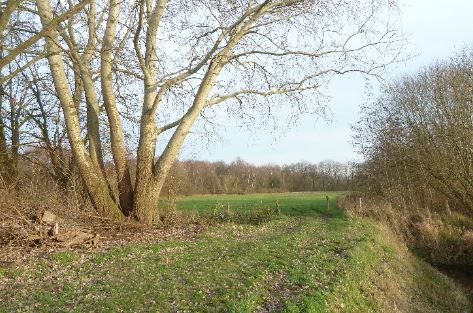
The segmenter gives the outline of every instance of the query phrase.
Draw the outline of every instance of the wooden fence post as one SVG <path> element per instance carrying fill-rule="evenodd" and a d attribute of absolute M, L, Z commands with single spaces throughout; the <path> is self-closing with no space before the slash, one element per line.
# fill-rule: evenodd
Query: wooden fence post
<path fill-rule="evenodd" d="M 445 201 L 445 208 L 447 216 L 451 216 L 451 212 L 449 204 L 448 199 Z"/>

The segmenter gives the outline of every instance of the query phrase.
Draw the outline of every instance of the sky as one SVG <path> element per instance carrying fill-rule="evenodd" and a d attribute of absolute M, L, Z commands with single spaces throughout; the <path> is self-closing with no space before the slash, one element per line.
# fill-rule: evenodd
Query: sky
<path fill-rule="evenodd" d="M 179 159 L 191 159 L 230 162 L 239 158 L 256 165 L 269 164 L 286 164 L 304 161 L 315 163 L 325 160 L 344 162 L 362 160 L 361 156 L 356 153 L 351 142 L 352 133 L 351 126 L 357 121 L 361 105 L 368 100 L 364 82 L 360 75 L 338 77 L 329 86 L 328 95 L 330 99 L 328 105 L 329 111 L 327 120 L 321 119 L 315 120 L 313 116 L 302 117 L 296 126 L 274 132 L 268 129 L 252 132 L 239 128 L 234 120 L 222 118 L 219 124 L 226 125 L 217 130 L 217 135 L 208 142 L 196 139 L 199 136 L 192 136 L 186 141 Z M 399 0 L 398 4 L 401 10 L 399 27 L 409 38 L 409 52 L 416 56 L 408 61 L 390 67 L 391 76 L 395 78 L 405 74 L 413 73 L 437 60 L 447 59 L 466 46 L 473 44 L 473 15 L 473 0 Z"/>

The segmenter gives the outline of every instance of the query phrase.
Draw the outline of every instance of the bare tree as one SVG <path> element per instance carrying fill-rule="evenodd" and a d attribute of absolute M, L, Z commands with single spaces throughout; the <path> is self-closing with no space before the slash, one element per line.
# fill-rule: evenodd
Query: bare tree
<path fill-rule="evenodd" d="M 54 17 L 47 25 L 43 25 L 42 29 L 38 31 L 32 29 L 28 29 L 13 27 L 9 30 L 8 34 L 27 33 L 33 33 L 33 35 L 12 47 L 6 47 L 9 53 L 1 57 L 0 62 L 0 68 L 2 68 L 14 60 L 18 56 L 36 43 L 46 35 L 49 30 L 55 28 L 63 22 L 69 19 L 84 8 L 90 1 L 88 0 L 83 0 L 76 4 L 59 16 Z M 24 4 L 28 1 L 14 0 L 7 0 L 4 8 L 0 12 L 0 42 L 2 45 L 2 51 L 6 48 L 3 47 L 4 41 L 4 32 L 11 21 L 12 16 L 16 9 L 20 9 L 22 15 L 30 17 L 30 13 L 35 11 Z M 10 75 L 9 77 L 11 77 L 19 73 L 19 72 L 38 60 L 45 57 L 45 55 L 41 53 L 37 53 L 36 57 L 25 64 L 17 71 Z"/>
<path fill-rule="evenodd" d="M 43 45 L 39 43 L 49 29 L 57 27 L 58 25 L 83 9 L 89 1 L 81 1 L 59 16 L 54 17 L 53 21 L 44 28 L 38 23 L 37 14 L 34 1 L 8 0 L 0 4 L 0 142 L 0 171 L 4 178 L 10 179 L 15 177 L 18 170 L 18 164 L 20 151 L 27 146 L 37 143 L 35 136 L 23 130 L 32 119 L 30 112 L 43 105 L 31 99 L 33 87 L 36 83 L 35 79 L 30 75 L 29 69 L 46 57 Z M 37 94 L 42 94 L 38 90 Z"/>
<path fill-rule="evenodd" d="M 412 76 L 406 77 L 388 86 L 377 101 L 364 109 L 364 113 L 357 132 L 357 140 L 367 160 L 364 169 L 371 177 L 370 181 L 375 190 L 393 202 L 405 208 L 423 208 L 429 210 L 444 210 L 446 201 L 452 209 L 471 215 L 473 204 L 473 174 L 472 170 L 473 158 L 473 144 L 471 139 L 473 135 L 473 59 L 471 51 L 464 50 L 449 61 L 439 62 Z"/>
<path fill-rule="evenodd" d="M 100 213 L 120 219 L 129 216 L 150 225 L 158 214 L 157 200 L 167 175 L 190 129 L 207 108 L 224 103 L 230 111 L 242 116 L 242 112 L 269 112 L 285 105 L 295 113 L 319 112 L 321 88 L 335 75 L 355 72 L 378 76 L 386 65 L 398 60 L 403 41 L 390 22 L 392 2 L 373 0 L 351 2 L 287 0 L 261 1 L 169 1 L 164 0 L 118 1 L 91 1 L 81 13 L 56 28 L 49 27 L 56 17 L 75 7 L 72 0 L 67 4 L 46 0 L 36 0 L 43 29 L 47 35 L 44 41 L 51 74 L 64 116 L 71 149 L 93 204 Z M 123 116 L 126 112 L 138 110 L 139 138 L 136 155 L 136 173 L 134 185 L 131 180 Z M 101 138 L 98 129 L 107 126 L 117 180 L 117 188 L 112 186 L 102 170 Z M 156 157 L 156 145 L 166 131 L 173 131 L 161 154 Z M 80 109 L 84 104 L 87 109 L 87 141 L 83 137 Z M 105 114 L 108 122 L 100 124 L 99 114 Z M 80 99 L 83 90 L 86 102 Z"/>

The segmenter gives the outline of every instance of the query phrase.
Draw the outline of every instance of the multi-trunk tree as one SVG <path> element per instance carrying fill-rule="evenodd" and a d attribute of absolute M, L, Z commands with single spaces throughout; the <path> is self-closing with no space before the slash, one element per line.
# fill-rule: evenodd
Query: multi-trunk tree
<path fill-rule="evenodd" d="M 270 1 L 226 0 L 167 1 L 163 0 L 102 0 L 77 1 L 31 0 L 14 9 L 39 17 L 40 25 L 35 33 L 45 37 L 38 42 L 49 64 L 40 71 L 51 75 L 64 118 L 70 149 L 94 207 L 103 215 L 119 219 L 129 216 L 143 223 L 152 224 L 158 214 L 157 201 L 165 179 L 186 137 L 199 117 L 212 107 L 223 106 L 239 120 L 253 114 L 271 114 L 283 107 L 288 114 L 319 113 L 323 105 L 322 90 L 333 76 L 354 72 L 376 76 L 389 64 L 398 61 L 404 40 L 392 26 L 391 19 L 395 7 L 392 1 L 382 0 L 349 1 L 277 0 Z M 130 120 L 139 124 L 138 142 L 133 157 L 125 138 Z M 105 162 L 108 140 L 116 176 L 114 180 L 106 176 Z M 136 173 L 130 173 L 129 161 L 136 158 Z M 164 148 L 158 151 L 157 142 Z"/>

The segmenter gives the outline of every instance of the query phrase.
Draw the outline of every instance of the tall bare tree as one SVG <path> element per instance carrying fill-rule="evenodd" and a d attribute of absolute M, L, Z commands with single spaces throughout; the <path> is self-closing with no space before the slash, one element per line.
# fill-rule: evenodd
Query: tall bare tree
<path fill-rule="evenodd" d="M 35 0 L 43 29 L 47 35 L 44 40 L 51 74 L 63 113 L 71 149 L 95 208 L 103 214 L 120 219 L 130 216 L 143 223 L 152 224 L 158 215 L 157 201 L 167 175 L 189 131 L 204 111 L 219 104 L 226 105 L 230 112 L 270 112 L 285 106 L 296 112 L 319 112 L 321 88 L 335 75 L 353 72 L 378 76 L 386 65 L 398 60 L 404 40 L 391 25 L 392 1 L 370 0 L 351 2 L 339 1 L 275 0 L 271 1 L 225 0 L 168 1 L 164 0 L 110 1 L 91 0 L 79 14 L 54 28 L 49 27 L 54 19 L 77 5 L 71 0 L 67 3 L 46 0 Z M 132 116 L 138 109 L 139 137 L 136 154 L 136 172 L 134 184 L 131 180 L 123 116 L 130 112 Z M 117 180 L 114 187 L 103 172 L 102 138 L 98 130 L 107 127 Z M 156 155 L 157 142 L 167 137 L 162 134 L 168 131 L 173 131 L 160 154 Z M 83 137 L 84 129 L 81 123 L 81 109 L 87 107 L 86 141 Z M 106 122 L 100 122 L 100 114 L 106 115 Z"/>

